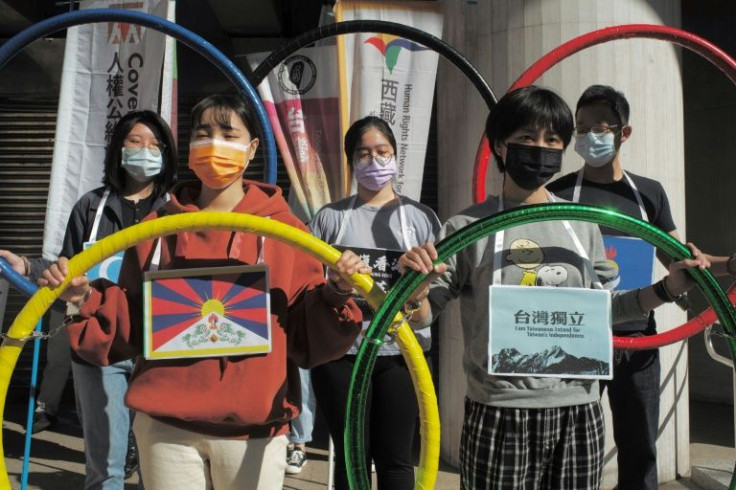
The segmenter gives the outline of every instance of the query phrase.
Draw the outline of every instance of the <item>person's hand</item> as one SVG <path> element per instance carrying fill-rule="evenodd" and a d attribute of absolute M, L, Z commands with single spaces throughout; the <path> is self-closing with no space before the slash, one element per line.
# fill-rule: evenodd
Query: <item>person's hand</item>
<path fill-rule="evenodd" d="M 686 259 L 676 262 L 672 262 L 669 267 L 669 275 L 663 279 L 665 288 L 670 295 L 674 297 L 678 297 L 688 291 L 695 283 L 694 279 L 685 270 L 696 267 L 702 270 L 711 266 L 707 256 L 700 251 L 696 246 L 691 243 L 687 243 L 688 248 L 690 249 L 693 255 L 693 259 Z"/>
<path fill-rule="evenodd" d="M 434 266 L 434 262 L 438 257 L 437 251 L 432 243 L 428 242 L 423 245 L 413 247 L 399 258 L 399 266 L 402 274 L 408 270 L 413 270 L 421 273 L 427 276 L 425 280 L 417 287 L 407 300 L 407 302 L 421 303 L 427 296 L 429 292 L 429 285 L 441 274 L 447 270 L 447 266 L 444 262 Z"/>
<path fill-rule="evenodd" d="M 43 275 L 38 281 L 39 286 L 43 287 L 47 286 L 52 290 L 59 286 L 64 280 L 68 273 L 68 259 L 64 257 L 60 257 L 57 263 L 53 264 L 41 274 Z M 60 296 L 62 300 L 79 305 L 83 300 L 88 290 L 90 290 L 89 279 L 83 274 L 72 279 L 69 286 Z"/>
<path fill-rule="evenodd" d="M 349 294 L 353 288 L 351 283 L 348 279 L 352 274 L 357 273 L 370 274 L 371 270 L 354 252 L 347 250 L 342 253 L 340 257 L 336 262 L 334 266 L 328 269 L 328 278 L 329 284 L 339 292 L 343 294 Z"/>
<path fill-rule="evenodd" d="M 0 258 L 5 259 L 14 271 L 21 275 L 25 276 L 27 271 L 26 263 L 22 256 L 17 255 L 7 250 L 0 250 Z"/>

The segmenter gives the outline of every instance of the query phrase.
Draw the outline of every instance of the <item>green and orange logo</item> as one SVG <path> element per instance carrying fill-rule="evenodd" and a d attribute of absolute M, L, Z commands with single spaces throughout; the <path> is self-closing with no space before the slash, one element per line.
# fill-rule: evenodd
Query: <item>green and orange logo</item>
<path fill-rule="evenodd" d="M 386 66 L 391 74 L 396 64 L 401 50 L 404 49 L 411 51 L 423 51 L 429 49 L 421 45 L 397 36 L 388 34 L 379 34 L 365 40 L 363 44 L 369 44 L 375 47 L 384 57 Z"/>

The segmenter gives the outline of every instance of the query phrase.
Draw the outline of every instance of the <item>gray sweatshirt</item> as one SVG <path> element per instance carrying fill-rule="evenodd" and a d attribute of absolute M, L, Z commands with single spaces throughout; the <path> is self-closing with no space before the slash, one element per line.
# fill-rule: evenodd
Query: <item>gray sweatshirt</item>
<path fill-rule="evenodd" d="M 544 408 L 577 405 L 593 402 L 599 398 L 599 389 L 597 380 L 526 377 L 493 376 L 488 374 L 488 319 L 489 288 L 493 280 L 495 235 L 489 235 L 466 248 L 448 260 L 448 270 L 432 284 L 429 297 L 432 314 L 427 322 L 440 313 L 447 302 L 455 298 L 460 297 L 464 345 L 463 364 L 468 383 L 468 397 L 477 402 L 499 407 L 530 408 Z M 561 221 L 550 221 L 523 225 L 505 230 L 502 257 L 502 285 L 535 285 L 591 288 L 594 280 L 600 280 L 604 285 L 617 274 L 614 269 L 606 260 L 598 224 L 570 220 L 572 227 L 587 253 L 598 277 L 593 279 Z M 473 222 L 498 212 L 498 197 L 490 196 L 485 202 L 472 206 L 447 221 L 439 235 L 440 240 Z M 645 317 L 637 298 L 638 290 L 612 292 L 613 323 Z M 521 205 L 515 202 L 505 202 L 505 208 L 510 209 Z"/>
<path fill-rule="evenodd" d="M 407 245 L 403 236 L 399 207 L 399 203 L 378 207 L 368 205 L 356 197 L 354 209 L 350 207 L 353 198 L 347 198 L 328 205 L 322 208 L 313 219 L 309 226 L 314 235 L 332 245 L 345 247 L 357 251 L 356 247 L 397 251 L 396 258 L 409 247 L 423 244 L 429 241 L 434 241 L 440 227 L 439 220 L 429 207 L 403 196 L 399 196 L 400 204 L 404 211 Z M 431 346 L 431 329 L 427 327 L 414 332 L 424 351 L 428 351 Z M 400 355 L 401 351 L 395 342 L 381 344 L 378 355 Z M 348 352 L 355 355 L 363 339 L 362 333 Z M 341 227 L 344 227 L 342 239 L 338 240 Z M 368 328 L 370 322 L 364 322 L 364 329 Z"/>

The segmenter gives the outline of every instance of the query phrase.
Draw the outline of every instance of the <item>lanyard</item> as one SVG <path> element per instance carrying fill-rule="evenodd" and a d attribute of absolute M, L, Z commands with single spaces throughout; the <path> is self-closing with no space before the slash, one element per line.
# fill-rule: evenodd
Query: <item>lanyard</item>
<path fill-rule="evenodd" d="M 111 188 L 107 187 L 104 192 L 97 209 L 88 241 L 91 242 L 96 241 L 97 239 L 98 230 L 104 208 L 108 199 L 110 193 L 110 189 Z"/>
<path fill-rule="evenodd" d="M 88 242 L 93 242 L 98 239 L 97 235 L 103 212 L 105 206 L 110 194 L 110 187 L 106 188 L 100 201 L 95 216 L 89 238 L 88 237 Z M 165 195 L 165 203 L 169 200 L 170 196 L 168 192 Z"/>
<path fill-rule="evenodd" d="M 582 258 L 586 268 L 591 276 L 593 287 L 597 289 L 604 289 L 601 283 L 597 278 L 597 274 L 594 269 L 586 251 L 568 220 L 563 220 L 562 223 L 566 231 L 573 243 L 580 257 Z M 495 234 L 493 269 L 493 285 L 502 284 L 502 256 L 504 241 L 505 230 L 501 230 Z M 504 211 L 504 206 L 503 195 L 499 196 L 498 212 Z M 548 201 L 555 202 L 554 197 L 547 191 Z"/>
<path fill-rule="evenodd" d="M 623 171 L 623 174 L 627 182 L 634 194 L 640 210 L 641 219 L 644 221 L 649 222 L 649 220 L 639 191 L 634 182 L 628 174 L 627 172 Z M 580 201 L 580 197 L 583 178 L 583 170 L 581 169 L 578 173 L 573 195 L 572 202 L 577 203 Z"/>
<path fill-rule="evenodd" d="M 345 212 L 339 228 L 338 234 L 334 242 L 335 245 L 340 245 L 352 212 L 355 207 L 357 199 L 357 193 L 351 197 L 351 198 L 348 208 Z M 413 246 L 410 239 L 407 225 L 404 207 L 401 202 L 401 197 L 398 195 L 399 203 L 399 217 L 402 236 L 404 243 L 405 250 L 409 250 Z"/>

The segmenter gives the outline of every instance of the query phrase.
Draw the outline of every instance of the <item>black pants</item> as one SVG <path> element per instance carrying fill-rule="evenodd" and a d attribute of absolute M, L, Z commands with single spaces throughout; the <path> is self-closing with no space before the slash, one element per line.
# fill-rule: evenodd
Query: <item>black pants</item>
<path fill-rule="evenodd" d="M 71 350 L 66 329 L 62 329 L 46 341 L 46 364 L 42 373 L 38 397 L 38 404 L 43 403 L 45 412 L 53 417 L 57 414 L 62 396 L 71 371 Z M 64 313 L 51 309 L 48 315 L 48 327 L 44 331 L 52 331 L 62 324 L 64 319 Z"/>
<path fill-rule="evenodd" d="M 371 459 L 375 463 L 379 490 L 409 490 L 414 489 L 413 443 L 418 413 L 418 406 L 410 374 L 402 356 L 377 356 L 366 400 L 365 448 L 367 477 L 370 482 Z M 346 356 L 341 359 L 312 369 L 312 382 L 319 409 L 326 419 L 335 447 L 335 489 L 348 490 L 344 451 L 343 436 L 345 425 L 346 406 L 351 373 L 355 362 L 355 356 Z"/>
<path fill-rule="evenodd" d="M 617 352 L 613 380 L 601 384 L 601 393 L 607 386 L 613 421 L 613 433 L 618 452 L 618 490 L 656 490 L 658 486 L 656 451 L 656 443 L 658 428 L 660 395 L 659 391 L 660 373 L 659 350 L 655 350 Z M 615 333 L 620 336 L 644 336 L 640 331 L 630 333 Z"/>

